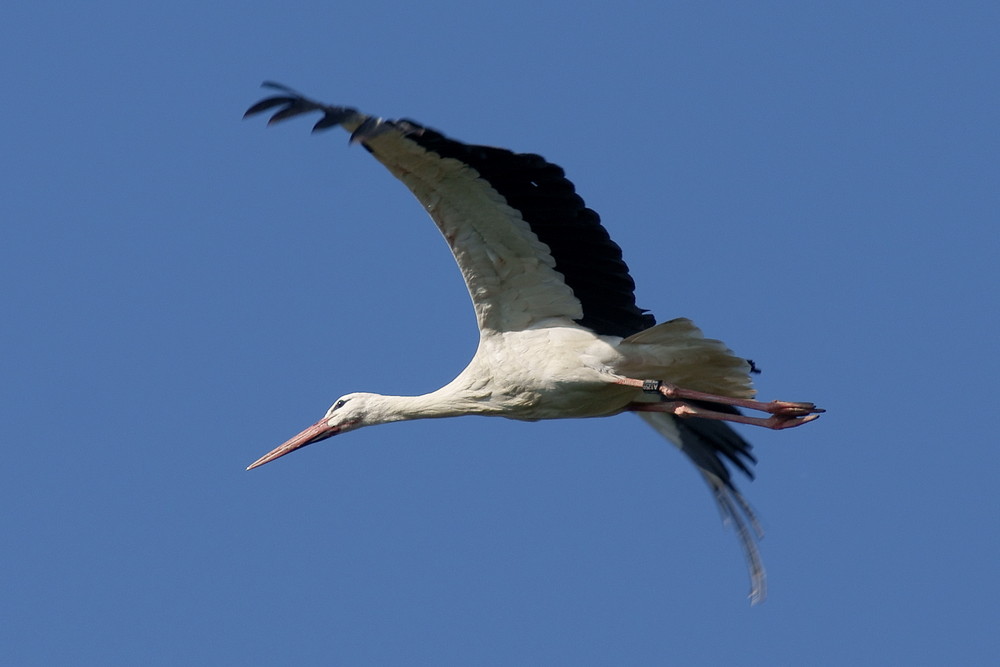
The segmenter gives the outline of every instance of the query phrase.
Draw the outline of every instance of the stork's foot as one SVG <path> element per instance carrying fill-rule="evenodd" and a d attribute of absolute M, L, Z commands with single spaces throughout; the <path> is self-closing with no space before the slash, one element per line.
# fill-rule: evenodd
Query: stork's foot
<path fill-rule="evenodd" d="M 657 380 L 641 380 L 630 378 L 619 378 L 616 383 L 643 389 L 646 393 L 661 394 L 667 400 L 659 402 L 636 402 L 629 405 L 628 410 L 641 411 L 669 412 L 678 417 L 696 417 L 721 420 L 760 426 L 777 430 L 798 426 L 818 418 L 819 414 L 826 411 L 809 402 L 793 402 L 776 400 L 768 402 L 722 396 L 682 388 Z M 715 411 L 685 402 L 690 400 L 722 404 L 769 413 L 771 417 L 754 417 Z"/>

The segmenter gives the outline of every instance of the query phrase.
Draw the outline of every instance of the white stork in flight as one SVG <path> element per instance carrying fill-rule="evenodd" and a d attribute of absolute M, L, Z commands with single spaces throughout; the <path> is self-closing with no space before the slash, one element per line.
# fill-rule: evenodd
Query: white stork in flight
<path fill-rule="evenodd" d="M 620 250 L 559 168 L 538 155 L 462 143 L 408 120 L 389 121 L 348 108 L 317 103 L 284 86 L 268 82 L 263 85 L 281 92 L 250 107 L 244 117 L 275 109 L 269 124 L 316 110 L 322 114 L 313 131 L 341 126 L 415 194 L 449 244 L 470 292 L 480 331 L 479 347 L 469 365 L 449 384 L 422 397 L 351 393 L 338 398 L 320 420 L 250 465 L 253 469 L 300 448 L 358 428 L 396 421 L 469 415 L 497 416 L 521 420 L 603 417 L 634 411 L 690 458 L 712 490 L 725 521 L 735 525 L 749 565 L 752 603 L 764 599 L 765 574 L 756 544 L 762 532 L 750 506 L 734 486 L 726 461 L 751 476 L 751 446 L 725 423 L 734 422 L 782 429 L 807 423 L 823 411 L 811 403 L 754 400 L 750 374 L 756 370 L 751 362 L 733 354 L 721 341 L 709 339 L 687 318 L 657 324 L 650 313 L 636 307 L 633 282 Z M 739 408 L 767 412 L 767 417 L 743 416 Z"/>

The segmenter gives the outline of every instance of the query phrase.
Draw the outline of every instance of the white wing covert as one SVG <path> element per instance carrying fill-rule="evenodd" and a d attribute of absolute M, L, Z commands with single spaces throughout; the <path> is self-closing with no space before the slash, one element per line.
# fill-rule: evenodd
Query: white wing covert
<path fill-rule="evenodd" d="M 390 121 L 363 114 L 352 108 L 322 105 L 278 84 L 265 84 L 286 94 L 265 99 L 248 110 L 246 116 L 281 107 L 270 119 L 269 124 L 316 110 L 325 114 L 314 127 L 314 131 L 341 125 L 415 194 L 448 242 L 466 282 L 481 330 L 520 331 L 546 320 L 571 321 L 605 335 L 628 336 L 656 324 L 653 316 L 635 306 L 634 285 L 619 249 L 600 223 L 599 216 L 585 205 L 561 168 L 534 154 L 518 154 L 504 149 L 460 143 L 408 120 Z"/>

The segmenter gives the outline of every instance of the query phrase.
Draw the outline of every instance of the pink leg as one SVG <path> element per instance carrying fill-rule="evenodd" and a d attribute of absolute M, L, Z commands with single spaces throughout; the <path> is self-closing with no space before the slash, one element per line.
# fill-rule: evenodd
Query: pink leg
<path fill-rule="evenodd" d="M 778 401 L 765 402 L 716 395 L 685 389 L 657 380 L 641 380 L 630 378 L 619 378 L 616 383 L 643 389 L 646 393 L 657 393 L 669 400 L 664 402 L 654 403 L 635 402 L 629 405 L 628 410 L 669 412 L 679 417 L 696 417 L 722 420 L 761 426 L 778 430 L 801 425 L 817 418 L 825 410 L 817 408 L 813 403 Z M 682 399 L 712 402 L 771 413 L 771 418 L 751 417 L 714 411 L 691 405 L 685 402 L 670 399 Z"/>
<path fill-rule="evenodd" d="M 734 422 L 765 427 L 777 430 L 798 426 L 818 418 L 818 414 L 799 415 L 791 414 L 775 414 L 768 418 L 739 415 L 708 410 L 682 402 L 671 402 L 649 403 L 636 402 L 628 405 L 626 409 L 630 411 L 668 412 L 680 418 L 696 417 Z"/>

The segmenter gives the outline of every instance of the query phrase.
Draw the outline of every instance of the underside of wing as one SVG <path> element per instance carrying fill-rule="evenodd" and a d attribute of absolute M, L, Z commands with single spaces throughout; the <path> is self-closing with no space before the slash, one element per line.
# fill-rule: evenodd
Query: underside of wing
<path fill-rule="evenodd" d="M 751 446 L 727 424 L 721 421 L 696 418 L 677 419 L 667 413 L 637 412 L 640 417 L 662 435 L 675 444 L 695 465 L 712 492 L 724 522 L 734 528 L 743 549 L 751 582 L 750 600 L 754 605 L 766 598 L 766 572 L 756 543 L 764 534 L 754 511 L 735 485 L 725 462 L 731 463 L 752 479 L 753 475 L 750 465 L 756 462 L 751 452 Z M 736 412 L 732 407 L 712 403 L 703 405 L 715 411 Z"/>
<path fill-rule="evenodd" d="M 586 206 L 560 168 L 537 155 L 515 153 L 505 149 L 464 144 L 409 121 L 388 121 L 363 114 L 354 109 L 320 104 L 276 84 L 264 84 L 283 92 L 251 107 L 246 116 L 275 109 L 271 123 L 313 111 L 324 113 L 314 131 L 341 125 L 413 192 L 437 225 L 452 250 L 471 295 L 481 330 L 519 331 L 549 320 L 573 321 L 603 335 L 627 336 L 652 326 L 655 318 L 635 306 L 634 286 L 618 245 L 610 239 L 597 214 Z"/>

